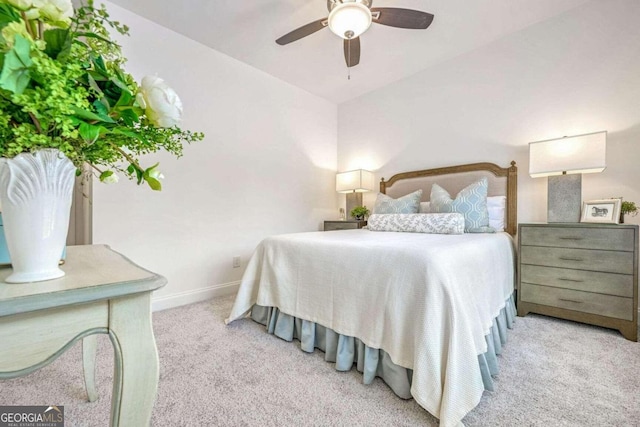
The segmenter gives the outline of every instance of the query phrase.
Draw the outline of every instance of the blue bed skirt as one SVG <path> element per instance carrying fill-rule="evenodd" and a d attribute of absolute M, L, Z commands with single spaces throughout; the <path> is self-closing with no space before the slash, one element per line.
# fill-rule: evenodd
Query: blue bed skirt
<path fill-rule="evenodd" d="M 267 332 L 287 341 L 299 340 L 303 351 L 312 353 L 316 347 L 324 352 L 326 362 L 335 362 L 337 371 L 348 371 L 355 365 L 357 370 L 363 374 L 363 384 L 369 384 L 378 376 L 401 398 L 408 399 L 412 397 L 410 393 L 413 371 L 393 363 L 389 355 L 383 350 L 368 347 L 357 338 L 339 334 L 332 330 L 316 323 L 300 319 L 281 312 L 278 308 L 254 305 L 251 311 L 251 318 L 267 327 Z M 485 337 L 488 352 L 477 355 L 485 390 L 494 391 L 492 376 L 499 374 L 497 358 L 507 340 L 507 329 L 511 329 L 516 315 L 514 299 L 512 294 L 506 301 L 506 305 L 494 320 L 490 331 Z"/>

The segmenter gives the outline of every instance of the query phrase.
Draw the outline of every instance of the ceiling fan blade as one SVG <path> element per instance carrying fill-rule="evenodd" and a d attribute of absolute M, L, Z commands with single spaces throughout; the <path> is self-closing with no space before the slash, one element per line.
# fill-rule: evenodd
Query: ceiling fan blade
<path fill-rule="evenodd" d="M 371 13 L 379 12 L 379 17 L 372 21 L 380 24 L 395 27 L 409 29 L 427 29 L 434 19 L 434 15 L 424 12 L 410 9 L 396 8 L 383 8 L 371 8 Z"/>
<path fill-rule="evenodd" d="M 347 39 L 344 40 L 344 54 L 347 67 L 352 67 L 358 65 L 360 60 L 360 41 L 359 37 L 349 40 Z"/>
<path fill-rule="evenodd" d="M 326 27 L 327 25 L 327 18 L 323 18 L 305 25 L 292 31 L 288 33 L 276 40 L 276 43 L 280 45 L 285 45 L 292 42 L 296 41 L 302 38 L 312 34 Z"/>

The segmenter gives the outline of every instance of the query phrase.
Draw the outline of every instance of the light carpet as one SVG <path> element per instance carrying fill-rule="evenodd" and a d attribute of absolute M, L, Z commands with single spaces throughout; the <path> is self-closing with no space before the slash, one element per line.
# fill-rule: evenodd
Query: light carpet
<path fill-rule="evenodd" d="M 249 320 L 242 320 L 225 327 L 223 320 L 229 313 L 234 298 L 230 296 L 161 312 L 154 313 L 154 326 L 160 357 L 160 384 L 152 420 L 152 426 L 321 426 L 329 425 L 406 426 L 436 426 L 438 421 L 411 400 L 401 400 L 379 379 L 367 386 L 361 384 L 362 376 L 354 370 L 345 373 L 335 371 L 333 364 L 325 362 L 320 351 L 310 354 L 300 351 L 298 342 L 288 343 L 266 333 L 264 327 Z M 480 404 L 462 421 L 468 426 L 640 426 L 640 344 L 628 341 L 615 331 L 534 315 L 517 320 L 500 360 L 500 373 L 495 382 L 496 392 L 485 392 Z M 109 339 L 103 334 L 99 339 L 96 380 L 100 397 L 97 402 L 87 403 L 82 377 L 81 348 L 78 344 L 50 365 L 29 376 L 0 382 L 0 405 L 65 405 L 66 426 L 108 426 L 113 365 L 113 353 Z"/>

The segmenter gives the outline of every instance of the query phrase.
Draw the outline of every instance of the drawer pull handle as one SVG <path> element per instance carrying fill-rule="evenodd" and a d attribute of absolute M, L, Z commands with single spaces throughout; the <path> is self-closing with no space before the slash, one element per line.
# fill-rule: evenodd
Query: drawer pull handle
<path fill-rule="evenodd" d="M 583 239 L 579 237 L 578 237 L 559 237 L 560 240 L 569 240 L 578 241 Z"/>
<path fill-rule="evenodd" d="M 579 301 L 568 299 L 559 298 L 560 301 L 562 301 L 576 303 L 580 304 L 583 302 Z"/>
<path fill-rule="evenodd" d="M 569 261 L 574 261 L 581 262 L 584 260 L 579 258 L 565 257 L 559 257 L 560 260 Z"/>
<path fill-rule="evenodd" d="M 566 281 L 579 283 L 577 282 L 584 282 L 583 280 L 579 280 L 567 278 L 560 278 L 557 280 Z"/>

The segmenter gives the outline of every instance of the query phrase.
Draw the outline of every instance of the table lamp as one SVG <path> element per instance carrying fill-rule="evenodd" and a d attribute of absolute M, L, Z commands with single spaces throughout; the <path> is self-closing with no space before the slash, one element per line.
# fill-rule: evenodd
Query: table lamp
<path fill-rule="evenodd" d="M 530 177 L 548 177 L 548 212 L 547 223 L 573 223 L 580 222 L 582 177 L 582 173 L 589 173 L 602 172 L 606 167 L 606 143 L 607 131 L 593 133 L 529 143 L 530 164 L 529 171 Z"/>
<path fill-rule="evenodd" d="M 346 193 L 346 212 L 349 216 L 352 209 L 358 206 L 362 206 L 362 193 L 374 190 L 374 176 L 372 172 L 361 169 L 349 171 L 336 174 L 336 191 L 340 193 Z"/>

